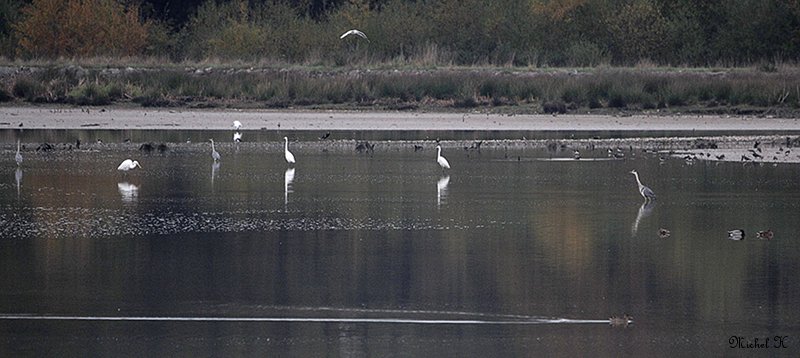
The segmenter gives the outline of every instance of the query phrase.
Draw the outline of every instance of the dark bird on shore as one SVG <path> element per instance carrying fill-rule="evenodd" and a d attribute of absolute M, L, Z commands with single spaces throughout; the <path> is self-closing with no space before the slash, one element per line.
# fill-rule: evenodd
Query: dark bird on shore
<path fill-rule="evenodd" d="M 319 137 L 320 140 L 324 140 L 328 138 L 331 134 L 330 132 L 326 132 L 325 134 Z"/>
<path fill-rule="evenodd" d="M 79 138 L 78 140 L 77 138 L 75 148 L 78 149 L 80 149 L 81 142 Z"/>
<path fill-rule="evenodd" d="M 724 156 L 726 155 L 723 154 L 715 156 L 717 160 L 722 160 L 726 157 Z"/>
<path fill-rule="evenodd" d="M 23 127 L 23 123 L 21 121 L 18 126 L 19 127 Z"/>
<path fill-rule="evenodd" d="M 753 148 L 759 148 L 760 143 L 761 145 L 760 141 L 755 141 Z"/>
<path fill-rule="evenodd" d="M 38 151 L 42 151 L 47 152 L 52 151 L 56 148 L 54 146 L 46 142 L 39 145 L 36 150 L 38 153 Z"/>
<path fill-rule="evenodd" d="M 373 151 L 374 153 L 375 144 L 371 144 L 367 141 L 363 141 L 365 142 L 360 142 L 356 144 L 355 150 L 360 153 L 367 151 L 372 153 Z"/>
<path fill-rule="evenodd" d="M 143 152 L 148 153 L 152 152 L 154 149 L 154 147 L 153 143 L 144 143 L 140 145 L 139 150 Z"/>
<path fill-rule="evenodd" d="M 745 231 L 742 229 L 734 229 L 736 230 L 731 230 L 727 232 L 728 234 L 728 239 L 737 241 L 744 240 L 745 238 Z"/>
<path fill-rule="evenodd" d="M 415 144 L 413 145 L 414 149 L 415 152 L 419 151 L 423 149 L 423 146 L 421 145 L 417 145 Z"/>
<path fill-rule="evenodd" d="M 763 240 L 771 240 L 774 236 L 773 230 L 769 229 L 768 230 L 760 231 L 757 232 L 757 238 Z"/>
<path fill-rule="evenodd" d="M 665 228 L 660 228 L 659 231 L 659 237 L 663 239 L 671 236 L 671 231 Z"/>
<path fill-rule="evenodd" d="M 633 317 L 629 315 L 626 313 L 621 317 L 613 316 L 609 318 L 609 323 L 611 326 L 618 327 L 626 327 L 630 324 L 633 323 Z"/>
<path fill-rule="evenodd" d="M 751 161 L 752 159 L 746 156 L 747 155 L 742 155 L 741 158 L 742 161 Z"/>

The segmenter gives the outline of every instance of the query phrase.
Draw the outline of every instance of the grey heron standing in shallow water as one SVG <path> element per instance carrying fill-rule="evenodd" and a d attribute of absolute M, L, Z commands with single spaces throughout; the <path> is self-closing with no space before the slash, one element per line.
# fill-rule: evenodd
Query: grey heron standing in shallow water
<path fill-rule="evenodd" d="M 220 160 L 221 156 L 220 155 L 215 149 L 214 143 L 213 139 L 209 139 L 211 143 L 212 147 L 212 157 L 215 162 Z"/>
<path fill-rule="evenodd" d="M 633 170 L 629 173 L 634 174 L 638 185 L 638 189 L 640 193 L 646 201 L 649 201 L 656 198 L 656 196 L 654 192 L 648 187 L 643 185 L 640 180 L 637 170 Z"/>

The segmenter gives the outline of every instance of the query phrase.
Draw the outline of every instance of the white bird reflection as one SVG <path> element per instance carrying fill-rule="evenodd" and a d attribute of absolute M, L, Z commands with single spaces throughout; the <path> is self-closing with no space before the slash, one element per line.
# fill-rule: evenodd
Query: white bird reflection
<path fill-rule="evenodd" d="M 440 206 L 443 199 L 446 201 L 447 195 L 447 187 L 449 183 L 450 177 L 449 175 L 445 175 L 447 176 L 442 176 L 437 182 L 437 207 L 439 207 Z"/>
<path fill-rule="evenodd" d="M 211 182 L 212 188 L 213 188 L 215 176 L 216 176 L 219 170 L 221 164 L 218 162 L 213 162 L 211 168 Z"/>
<path fill-rule="evenodd" d="M 655 201 L 649 200 L 643 202 L 640 207 L 638 211 L 637 216 L 632 226 L 632 236 L 636 235 L 638 231 L 639 225 L 642 219 L 650 215 L 652 211 L 655 206 Z"/>
<path fill-rule="evenodd" d="M 138 192 L 139 188 L 137 185 L 131 184 L 127 182 L 119 182 L 118 185 L 118 189 L 121 195 L 122 201 L 124 203 L 135 203 L 138 199 Z"/>
<path fill-rule="evenodd" d="M 23 176 L 23 172 L 21 168 L 19 167 L 18 166 L 15 172 L 16 185 L 17 193 L 17 197 L 18 199 L 20 195 L 20 191 L 21 181 Z"/>
<path fill-rule="evenodd" d="M 295 172 L 295 168 L 288 168 L 285 173 L 284 191 L 285 197 L 285 206 L 288 205 L 288 194 L 293 192 L 292 185 L 294 178 Z"/>

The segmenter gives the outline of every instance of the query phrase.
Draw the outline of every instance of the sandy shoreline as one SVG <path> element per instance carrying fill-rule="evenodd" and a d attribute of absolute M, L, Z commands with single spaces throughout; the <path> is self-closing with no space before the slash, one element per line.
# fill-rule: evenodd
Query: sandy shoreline
<path fill-rule="evenodd" d="M 694 131 L 713 131 L 726 132 L 749 131 L 800 131 L 800 120 L 789 118 L 762 118 L 743 116 L 676 116 L 640 115 L 622 116 L 600 115 L 518 115 L 462 113 L 393 112 L 387 111 L 366 112 L 346 111 L 199 110 L 177 109 L 119 108 L 91 108 L 87 111 L 81 108 L 49 107 L 0 107 L 0 129 L 16 129 L 20 124 L 27 129 L 101 129 L 106 130 L 141 129 L 223 130 L 232 128 L 232 121 L 237 120 L 243 124 L 243 130 L 461 130 L 488 131 Z"/>

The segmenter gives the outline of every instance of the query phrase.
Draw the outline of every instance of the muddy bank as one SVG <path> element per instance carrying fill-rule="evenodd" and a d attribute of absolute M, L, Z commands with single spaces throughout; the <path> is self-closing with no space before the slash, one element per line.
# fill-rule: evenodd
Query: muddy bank
<path fill-rule="evenodd" d="M 330 111 L 213 110 L 146 109 L 136 108 L 18 107 L 0 107 L 0 129 L 101 129 L 110 130 L 137 129 L 232 130 L 233 120 L 241 121 L 243 131 L 260 130 L 293 130 L 302 131 L 327 130 L 380 131 L 413 130 L 447 131 L 451 130 L 474 131 L 632 131 L 665 132 L 688 131 L 717 132 L 721 134 L 735 134 L 739 132 L 783 132 L 800 131 L 800 120 L 792 118 L 715 115 L 694 116 L 680 115 L 632 115 L 628 116 L 596 115 L 511 115 L 466 112 L 460 113 Z"/>

